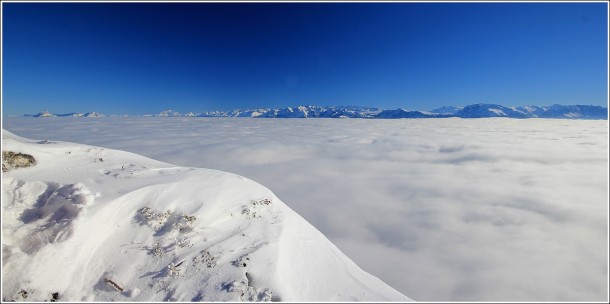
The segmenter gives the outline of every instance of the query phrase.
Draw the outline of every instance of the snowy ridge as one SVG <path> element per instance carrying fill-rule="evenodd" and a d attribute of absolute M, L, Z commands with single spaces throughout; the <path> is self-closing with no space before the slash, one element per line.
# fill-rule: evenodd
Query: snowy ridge
<path fill-rule="evenodd" d="M 28 154 L 36 158 L 36 165 L 24 168 L 14 168 L 3 174 L 2 211 L 3 300 L 32 301 L 362 301 L 409 301 L 411 300 L 358 267 L 317 230 L 288 207 L 269 190 L 254 181 L 237 175 L 215 170 L 175 166 L 126 152 L 72 143 L 28 140 L 3 130 L 3 150 Z"/>

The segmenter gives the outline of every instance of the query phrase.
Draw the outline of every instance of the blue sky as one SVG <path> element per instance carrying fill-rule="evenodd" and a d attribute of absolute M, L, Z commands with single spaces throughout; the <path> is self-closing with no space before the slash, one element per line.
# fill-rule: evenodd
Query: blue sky
<path fill-rule="evenodd" d="M 562 104 L 608 105 L 608 12 L 606 3 L 220 3 L 2 3 L 3 25 L 2 105 L 4 115 L 18 115 L 46 110 L 56 113 L 97 111 L 107 114 L 140 114 L 172 109 L 180 112 L 305 105 L 365 105 L 391 109 L 400 107 L 417 110 L 427 110 L 446 105 L 464 105 L 483 102 L 510 106 Z"/>

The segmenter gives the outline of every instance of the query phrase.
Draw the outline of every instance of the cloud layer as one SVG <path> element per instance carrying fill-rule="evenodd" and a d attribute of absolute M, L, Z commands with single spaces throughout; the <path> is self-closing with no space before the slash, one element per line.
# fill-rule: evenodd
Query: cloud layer
<path fill-rule="evenodd" d="M 5 118 L 4 128 L 26 138 L 70 141 L 125 150 L 179 165 L 212 168 L 240 174 L 263 184 L 322 232 L 361 267 L 413 299 L 423 301 L 607 301 L 608 282 L 608 121 L 481 119 L 433 119 L 411 120 L 180 118 L 108 118 L 95 119 L 69 118 L 53 119 Z"/>

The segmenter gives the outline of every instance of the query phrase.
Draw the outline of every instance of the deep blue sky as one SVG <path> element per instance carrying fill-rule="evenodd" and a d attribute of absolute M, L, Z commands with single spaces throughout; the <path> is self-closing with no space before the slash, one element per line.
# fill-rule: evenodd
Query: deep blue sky
<path fill-rule="evenodd" d="M 154 113 L 170 108 L 180 112 L 305 105 L 365 105 L 391 109 L 399 107 L 425 111 L 444 105 L 463 105 L 483 102 L 507 105 L 591 104 L 608 106 L 608 12 L 606 3 L 226 3 L 2 3 L 3 27 L 2 105 L 4 114 L 17 115 L 48 110 L 54 113 L 98 111 L 107 114 L 133 114 Z"/>

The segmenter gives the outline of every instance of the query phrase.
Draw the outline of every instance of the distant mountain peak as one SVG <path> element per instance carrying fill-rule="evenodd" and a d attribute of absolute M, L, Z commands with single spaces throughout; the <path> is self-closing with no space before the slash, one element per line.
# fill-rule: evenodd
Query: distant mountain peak
<path fill-rule="evenodd" d="M 431 113 L 446 114 L 454 114 L 463 108 L 464 107 L 448 106 L 444 106 L 430 111 Z"/>
<path fill-rule="evenodd" d="M 178 112 L 174 111 L 170 109 L 166 110 L 165 110 L 159 113 L 157 116 L 162 117 L 176 117 L 183 116 Z"/>
<path fill-rule="evenodd" d="M 588 105 L 563 105 L 537 106 L 507 107 L 499 104 L 483 103 L 478 103 L 462 107 L 446 106 L 428 111 L 419 111 L 400 108 L 393 110 L 382 110 L 376 107 L 354 106 L 315 106 L 311 105 L 279 108 L 275 109 L 268 108 L 250 109 L 237 109 L 229 111 L 215 111 L 198 113 L 190 112 L 183 114 L 170 109 L 162 111 L 158 114 L 142 116 L 173 117 L 239 117 L 262 118 L 359 118 L 382 119 L 417 118 L 446 118 L 450 117 L 467 118 L 489 118 L 494 117 L 521 118 L 591 119 L 608 119 L 608 108 L 600 106 Z M 24 116 L 37 117 L 100 117 L 105 116 L 97 112 L 60 114 L 53 114 L 47 111 L 36 114 L 28 114 Z"/>
<path fill-rule="evenodd" d="M 43 111 L 37 114 L 33 115 L 35 117 L 53 117 L 57 116 L 53 114 L 45 110 L 46 111 Z"/>

